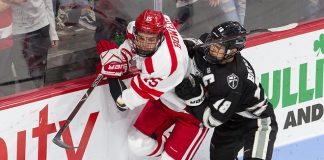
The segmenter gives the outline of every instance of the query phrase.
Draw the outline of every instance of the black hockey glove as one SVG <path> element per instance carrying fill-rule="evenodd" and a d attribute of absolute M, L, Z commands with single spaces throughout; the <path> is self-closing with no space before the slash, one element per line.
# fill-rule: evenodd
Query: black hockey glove
<path fill-rule="evenodd" d="M 200 77 L 192 75 L 191 75 L 187 78 L 183 79 L 183 81 L 175 87 L 175 92 L 178 97 L 184 100 L 187 105 L 190 106 L 197 106 L 201 104 L 203 102 L 204 98 L 204 91 L 202 86 Z"/>
<path fill-rule="evenodd" d="M 202 44 L 202 41 L 198 40 L 200 39 L 190 38 L 185 38 L 183 39 L 185 46 L 186 44 L 186 47 L 188 51 L 189 57 L 192 58 L 193 58 L 194 53 L 195 55 L 196 49 L 195 51 L 195 46 L 198 45 Z"/>

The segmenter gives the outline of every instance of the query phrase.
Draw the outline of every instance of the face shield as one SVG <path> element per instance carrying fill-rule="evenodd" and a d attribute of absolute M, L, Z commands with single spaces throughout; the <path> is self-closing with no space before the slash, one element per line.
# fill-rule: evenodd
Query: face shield
<path fill-rule="evenodd" d="M 135 27 L 134 28 L 132 43 L 133 41 L 133 47 L 135 51 L 139 56 L 146 57 L 153 55 L 156 51 L 160 45 L 163 40 L 163 35 L 161 34 L 157 34 L 146 32 L 137 31 Z"/>

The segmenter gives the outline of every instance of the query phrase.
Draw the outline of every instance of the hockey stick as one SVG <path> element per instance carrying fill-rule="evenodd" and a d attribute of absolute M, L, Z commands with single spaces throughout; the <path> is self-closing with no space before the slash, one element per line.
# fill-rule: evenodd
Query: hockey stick
<path fill-rule="evenodd" d="M 210 41 L 212 42 L 205 43 L 198 45 L 197 45 L 192 49 L 196 49 L 200 47 L 205 47 L 210 46 L 210 45 L 215 43 L 224 42 L 238 38 L 242 36 L 245 36 L 257 33 L 270 32 L 277 32 L 289 30 L 294 28 L 298 26 L 298 23 L 292 23 L 284 26 L 272 28 L 264 29 L 255 29 L 245 33 L 246 34 L 243 34 L 231 37 L 221 38 L 216 40 Z"/>
<path fill-rule="evenodd" d="M 89 96 L 93 90 L 99 83 L 103 78 L 104 76 L 101 74 L 99 74 L 93 82 L 91 86 L 86 92 L 76 106 L 70 114 L 69 116 L 63 125 L 60 129 L 56 134 L 52 141 L 54 143 L 60 147 L 65 148 L 71 149 L 73 148 L 77 148 L 79 147 L 70 146 L 64 143 L 61 139 L 62 134 L 63 132 L 68 126 L 80 109 Z"/>

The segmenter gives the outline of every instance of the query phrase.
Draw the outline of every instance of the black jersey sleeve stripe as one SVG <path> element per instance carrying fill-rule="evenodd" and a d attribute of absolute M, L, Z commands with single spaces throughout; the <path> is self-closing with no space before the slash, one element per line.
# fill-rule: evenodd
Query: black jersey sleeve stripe
<path fill-rule="evenodd" d="M 257 110 L 253 112 L 254 115 L 259 116 L 265 111 L 268 106 L 267 104 L 261 107 Z"/>
<path fill-rule="evenodd" d="M 262 98 L 261 97 L 261 90 L 260 85 L 257 85 L 257 89 L 255 90 L 254 97 L 258 99 Z"/>
<path fill-rule="evenodd" d="M 240 115 L 246 118 L 253 119 L 254 119 L 261 118 L 255 115 L 250 112 L 246 111 L 241 111 L 243 112 L 237 112 L 236 114 Z"/>

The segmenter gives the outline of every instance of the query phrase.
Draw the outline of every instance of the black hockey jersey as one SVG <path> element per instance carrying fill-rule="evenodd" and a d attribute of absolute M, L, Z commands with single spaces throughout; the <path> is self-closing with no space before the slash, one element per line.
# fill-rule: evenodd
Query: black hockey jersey
<path fill-rule="evenodd" d="M 193 62 L 192 73 L 201 77 L 208 94 L 203 103 L 197 107 L 190 107 L 193 114 L 202 121 L 204 110 L 208 106 L 211 110 L 211 114 L 216 121 L 219 121 L 219 125 L 232 118 L 234 114 L 237 114 L 244 117 L 254 119 L 268 117 L 274 114 L 272 106 L 267 100 L 267 98 L 261 85 L 256 79 L 254 70 L 250 63 L 239 53 L 235 55 L 234 59 L 231 63 L 223 64 L 212 64 L 207 62 L 204 58 L 204 53 L 202 49 L 200 50 L 196 50 L 193 56 Z"/>

